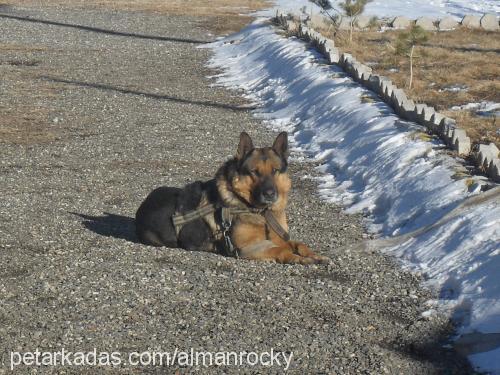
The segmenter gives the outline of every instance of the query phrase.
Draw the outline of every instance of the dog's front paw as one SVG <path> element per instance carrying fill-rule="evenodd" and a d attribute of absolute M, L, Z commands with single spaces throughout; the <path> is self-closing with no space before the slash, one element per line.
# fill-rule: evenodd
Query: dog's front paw
<path fill-rule="evenodd" d="M 312 251 L 308 246 L 303 243 L 298 242 L 294 242 L 296 243 L 293 243 L 294 251 L 297 254 L 303 257 L 308 258 L 313 260 L 309 263 L 320 263 L 324 264 L 329 263 L 333 260 L 325 256 L 319 255 Z"/>

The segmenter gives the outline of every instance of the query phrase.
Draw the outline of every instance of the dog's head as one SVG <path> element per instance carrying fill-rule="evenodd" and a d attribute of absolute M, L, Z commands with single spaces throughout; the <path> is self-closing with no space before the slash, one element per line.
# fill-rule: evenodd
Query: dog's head
<path fill-rule="evenodd" d="M 291 183 L 287 173 L 288 144 L 287 133 L 283 132 L 279 134 L 271 147 L 255 148 L 251 138 L 247 133 L 241 132 L 240 139 L 235 159 L 236 163 L 236 172 L 231 179 L 232 191 L 236 194 L 250 206 L 256 208 L 276 208 L 283 209 L 286 204 L 288 191 L 290 190 Z"/>

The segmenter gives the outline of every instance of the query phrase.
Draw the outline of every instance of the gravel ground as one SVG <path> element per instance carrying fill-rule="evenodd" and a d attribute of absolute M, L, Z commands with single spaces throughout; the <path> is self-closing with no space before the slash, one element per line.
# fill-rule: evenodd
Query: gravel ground
<path fill-rule="evenodd" d="M 265 264 L 173 249 L 148 247 L 135 242 L 133 219 L 136 208 L 151 189 L 162 184 L 182 185 L 194 179 L 209 179 L 224 159 L 235 151 L 239 132 L 246 129 L 258 144 L 269 144 L 275 136 L 253 117 L 237 94 L 211 86 L 207 76 L 214 73 L 203 67 L 211 51 L 196 48 L 196 42 L 210 38 L 197 18 L 114 11 L 4 8 L 0 10 L 23 19 L 0 17 L 0 42 L 38 48 L 9 50 L 0 56 L 0 69 L 14 66 L 15 74 L 1 74 L 0 108 L 36 109 L 46 117 L 40 122 L 55 139 L 20 143 L 3 140 L 1 145 L 0 258 L 0 374 L 10 367 L 10 351 L 86 351 L 90 350 L 130 352 L 152 350 L 262 351 L 271 350 L 294 352 L 289 371 L 299 374 L 314 373 L 414 374 L 469 373 L 465 360 L 442 346 L 452 329 L 444 317 L 420 317 L 430 293 L 419 288 L 419 278 L 401 270 L 392 260 L 380 254 L 338 249 L 364 238 L 359 216 L 346 215 L 339 207 L 317 200 L 313 163 L 294 161 L 291 168 L 294 185 L 289 212 L 291 235 L 334 259 L 333 265 L 303 266 Z M 64 367 L 65 373 L 166 373 L 165 367 Z M 236 367 L 180 367 L 181 372 L 237 372 Z M 283 367 L 240 367 L 244 373 L 278 373 Z M 34 96 L 38 89 L 49 85 L 52 94 Z M 22 95 L 8 94 L 20 86 L 31 88 Z M 43 373 L 62 373 L 63 368 L 43 368 Z M 18 366 L 18 373 L 27 373 L 35 368 Z M 33 61 L 37 64 L 11 64 L 15 61 Z M 51 20 L 53 24 L 36 22 L 32 19 Z"/>

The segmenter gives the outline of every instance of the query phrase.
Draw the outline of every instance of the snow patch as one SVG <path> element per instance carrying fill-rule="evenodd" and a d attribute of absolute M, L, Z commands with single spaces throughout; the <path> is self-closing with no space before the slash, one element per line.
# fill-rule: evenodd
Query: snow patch
<path fill-rule="evenodd" d="M 439 291 L 440 298 L 436 306 L 446 307 L 461 324 L 460 334 L 479 331 L 485 333 L 500 332 L 500 192 L 498 188 L 487 193 L 480 193 L 480 188 L 470 192 L 469 185 L 481 186 L 486 180 L 480 177 L 465 179 L 457 177 L 463 168 L 462 163 L 442 152 L 443 144 L 423 141 L 417 135 L 424 129 L 413 123 L 401 120 L 384 102 L 368 102 L 361 99 L 371 93 L 346 76 L 339 67 L 327 64 L 321 55 L 296 38 L 283 39 L 263 20 L 258 20 L 241 32 L 211 45 L 215 54 L 210 63 L 211 67 L 224 68 L 224 73 L 218 76 L 218 83 L 227 87 L 244 90 L 251 101 L 260 104 L 255 114 L 272 128 L 289 131 L 292 146 L 318 161 L 323 175 L 319 182 L 319 192 L 322 198 L 345 205 L 348 212 L 361 212 L 365 214 L 369 231 L 384 238 L 373 242 L 367 241 L 366 246 L 374 246 L 403 260 L 407 266 L 428 275 L 427 285 Z M 470 356 L 475 365 L 500 372 L 500 368 L 486 352 Z"/>

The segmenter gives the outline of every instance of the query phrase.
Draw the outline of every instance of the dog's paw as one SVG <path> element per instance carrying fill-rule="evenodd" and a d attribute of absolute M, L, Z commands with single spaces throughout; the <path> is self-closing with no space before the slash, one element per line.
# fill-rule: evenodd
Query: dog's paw
<path fill-rule="evenodd" d="M 331 258 L 324 256 L 316 254 L 313 254 L 315 255 L 310 257 L 313 259 L 314 259 L 316 264 L 328 264 L 333 262 Z"/>

